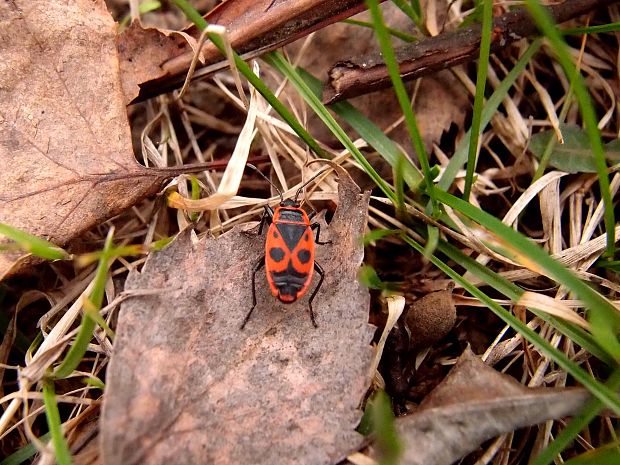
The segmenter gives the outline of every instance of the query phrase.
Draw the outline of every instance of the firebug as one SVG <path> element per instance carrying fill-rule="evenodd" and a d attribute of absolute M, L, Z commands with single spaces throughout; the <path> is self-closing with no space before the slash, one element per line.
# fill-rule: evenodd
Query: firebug
<path fill-rule="evenodd" d="M 293 199 L 284 199 L 281 191 L 263 174 L 255 167 L 248 164 L 270 183 L 278 193 L 280 197 L 280 205 L 274 209 L 267 205 L 259 225 L 258 235 L 261 235 L 265 224 L 269 224 L 265 246 L 265 254 L 258 259 L 254 267 L 252 275 L 252 306 L 243 321 L 240 329 L 244 328 L 257 304 L 256 293 L 256 274 L 265 267 L 267 281 L 272 294 L 283 303 L 293 303 L 306 294 L 310 288 L 314 270 L 320 277 L 319 282 L 311 294 L 308 302 L 311 321 L 314 326 L 318 327 L 312 307 L 312 302 L 324 281 L 324 270 L 315 260 L 315 244 L 327 244 L 331 241 L 320 242 L 320 224 L 316 222 L 310 223 L 316 212 L 308 214 L 301 207 L 301 203 L 298 198 L 304 187 L 325 172 L 318 173 L 301 186 Z M 316 238 L 313 236 L 316 229 Z"/>

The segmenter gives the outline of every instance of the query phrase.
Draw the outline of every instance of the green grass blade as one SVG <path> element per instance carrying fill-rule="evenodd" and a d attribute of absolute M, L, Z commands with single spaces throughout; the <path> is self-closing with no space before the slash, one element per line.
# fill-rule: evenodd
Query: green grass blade
<path fill-rule="evenodd" d="M 73 344 L 62 362 L 56 369 L 53 374 L 54 378 L 61 379 L 70 376 L 80 363 L 85 353 L 92 338 L 96 325 L 95 320 L 89 316 L 89 312 L 84 311 L 79 331 Z M 91 305 L 98 311 L 101 307 L 105 293 L 105 284 L 109 267 L 110 256 L 109 255 L 112 248 L 112 240 L 113 236 L 111 232 L 107 236 L 101 257 L 95 275 L 93 288 L 89 300 Z"/>
<path fill-rule="evenodd" d="M 294 116 L 286 107 L 256 75 L 252 71 L 247 63 L 240 58 L 237 53 L 233 53 L 235 64 L 239 70 L 245 77 L 268 102 L 273 108 L 289 125 L 308 146 L 314 152 L 319 156 L 323 157 L 323 151 L 317 142 L 304 128 Z M 174 4 L 180 8 L 189 20 L 193 22 L 199 30 L 204 31 L 208 24 L 200 14 L 185 0 L 172 0 Z M 208 37 L 225 57 L 226 54 L 223 40 L 215 34 L 207 34 Z"/>
<path fill-rule="evenodd" d="M 84 299 L 83 304 L 83 311 L 85 315 L 87 315 L 98 325 L 105 331 L 107 336 L 114 342 L 115 337 L 115 333 L 109 326 L 105 320 L 99 312 L 101 306 L 96 306 L 88 299 Z"/>
<path fill-rule="evenodd" d="M 403 174 L 405 181 L 412 190 L 417 188 L 422 179 L 420 172 L 410 159 L 403 153 L 393 140 L 386 136 L 384 132 L 351 104 L 345 101 L 332 104 L 329 108 L 333 111 L 345 121 L 372 147 L 395 169 L 399 162 L 403 163 Z M 304 69 L 297 67 L 296 70 L 316 97 L 320 99 L 322 92 L 323 85 L 321 81 Z"/>
<path fill-rule="evenodd" d="M 190 176 L 191 192 L 191 200 L 197 200 L 200 198 L 201 190 L 198 180 L 195 176 Z M 197 221 L 200 216 L 199 212 L 189 212 L 189 220 L 193 222 Z"/>
<path fill-rule="evenodd" d="M 309 106 L 326 125 L 343 145 L 351 154 L 355 161 L 359 163 L 367 174 L 384 193 L 391 200 L 395 202 L 395 195 L 392 190 L 390 185 L 384 181 L 381 177 L 374 169 L 355 145 L 346 133 L 338 124 L 328 110 L 292 65 L 279 53 L 272 52 L 264 56 L 263 59 L 287 77 Z"/>
<path fill-rule="evenodd" d="M 442 241 L 438 243 L 438 249 L 456 263 L 497 291 L 516 303 L 521 297 L 524 291 L 520 287 L 504 278 L 489 268 L 481 264 L 452 245 Z M 547 322 L 563 334 L 567 336 L 574 342 L 594 356 L 608 365 L 613 366 L 616 362 L 600 346 L 589 333 L 578 327 L 567 323 L 563 320 L 550 316 L 544 312 L 535 309 L 527 308 L 533 313 L 541 319 Z"/>
<path fill-rule="evenodd" d="M 375 27 L 375 31 L 388 72 L 392 81 L 393 87 L 402 110 L 409 133 L 421 167 L 428 194 L 433 198 L 434 186 L 427 153 L 416 120 L 407 91 L 400 76 L 399 66 L 394 53 L 389 36 L 386 30 L 381 11 L 378 4 L 378 0 L 366 0 Z"/>
<path fill-rule="evenodd" d="M 567 465 L 618 465 L 620 462 L 620 447 L 618 444 L 614 444 L 609 447 L 603 446 L 591 450 L 571 459 L 563 464 Z"/>
<path fill-rule="evenodd" d="M 105 391 L 105 383 L 99 378 L 95 376 L 84 377 L 83 380 L 84 384 L 95 387 L 96 388 L 102 390 L 100 391 Z"/>
<path fill-rule="evenodd" d="M 429 260 L 443 272 L 458 283 L 468 292 L 483 303 L 505 322 L 521 334 L 527 340 L 533 344 L 544 354 L 556 363 L 585 387 L 596 397 L 615 412 L 620 414 L 620 400 L 614 391 L 593 378 L 585 371 L 560 351 L 551 346 L 547 341 L 512 314 L 504 309 L 491 298 L 479 289 L 471 284 L 458 273 L 434 255 Z M 402 235 L 403 240 L 417 251 L 423 253 L 424 247 L 408 236 Z M 459 202 L 465 203 L 459 198 Z"/>
<path fill-rule="evenodd" d="M 488 100 L 482 111 L 480 129 L 481 133 L 486 127 L 513 85 L 518 77 L 523 71 L 531 59 L 540 48 L 542 42 L 539 38 L 538 40 L 533 41 L 495 91 Z M 437 185 L 441 190 L 448 190 L 452 184 L 458 172 L 463 166 L 467 160 L 468 148 L 468 142 L 471 137 L 471 130 L 469 130 L 463 138 L 442 175 Z"/>
<path fill-rule="evenodd" d="M 424 248 L 423 255 L 427 260 L 432 256 L 437 248 L 439 240 L 439 229 L 436 227 L 431 225 L 427 225 L 427 240 Z"/>
<path fill-rule="evenodd" d="M 55 396 L 54 385 L 52 380 L 46 379 L 43 383 L 43 398 L 47 422 L 51 436 L 51 441 L 54 447 L 56 461 L 60 465 L 71 465 L 71 455 L 62 430 L 60 416 Z"/>
<path fill-rule="evenodd" d="M 4 236 L 14 242 L 17 247 L 23 251 L 42 258 L 50 260 L 60 260 L 70 258 L 69 254 L 61 248 L 45 240 L 8 225 L 0 223 L 0 235 Z"/>
<path fill-rule="evenodd" d="M 411 161 L 398 147 L 393 141 L 386 136 L 380 128 L 370 121 L 357 109 L 347 102 L 338 102 L 329 107 L 349 124 L 350 124 L 357 133 L 385 159 L 394 169 L 401 163 L 403 177 L 409 188 L 413 190 L 417 188 L 423 179 L 418 169 Z"/>
<path fill-rule="evenodd" d="M 0 465 L 19 465 L 33 457 L 38 452 L 35 446 L 31 442 L 19 449 L 15 452 L 0 461 Z M 45 443 L 49 441 L 51 434 L 47 433 L 39 438 L 39 440 Z"/>
<path fill-rule="evenodd" d="M 607 237 L 607 249 L 606 254 L 609 258 L 613 257 L 615 240 L 615 219 L 604 150 L 600 132 L 597 125 L 597 120 L 591 97 L 585 86 L 582 75 L 577 69 L 570 56 L 567 46 L 549 13 L 537 0 L 526 0 L 527 7 L 532 17 L 541 31 L 549 40 L 562 67 L 570 82 L 578 102 L 594 156 L 602 198 L 605 206 L 604 218 Z"/>
<path fill-rule="evenodd" d="M 463 197 L 464 201 L 469 201 L 477 161 L 482 113 L 489 61 L 492 22 L 493 18 L 492 12 L 493 4 L 492 0 L 483 0 L 483 14 L 479 60 L 477 73 L 476 88 L 473 110 L 472 123 L 470 130 L 470 137 L 467 167 Z"/>
<path fill-rule="evenodd" d="M 564 35 L 576 35 L 596 33 L 600 33 L 615 32 L 620 30 L 620 22 L 607 23 L 609 24 L 591 26 L 579 27 L 563 29 L 558 31 Z"/>
<path fill-rule="evenodd" d="M 371 245 L 374 242 L 386 237 L 395 235 L 399 235 L 401 232 L 400 230 L 392 229 L 374 229 L 367 233 L 360 239 L 360 243 L 365 246 Z"/>
<path fill-rule="evenodd" d="M 406 15 L 417 25 L 419 25 L 421 18 L 421 9 L 419 9 L 419 3 L 417 12 L 414 6 L 405 0 L 392 0 L 392 2 L 396 6 Z"/>
<path fill-rule="evenodd" d="M 370 425 L 375 440 L 375 444 L 379 450 L 381 458 L 379 462 L 380 465 L 396 465 L 400 463 L 400 458 L 403 452 L 403 446 L 396 429 L 394 413 L 392 411 L 391 401 L 387 394 L 383 391 L 377 391 L 372 399 L 368 404 Z"/>
<path fill-rule="evenodd" d="M 463 214 L 491 231 L 499 238 L 503 240 L 519 253 L 526 257 L 545 271 L 547 275 L 575 293 L 585 304 L 589 310 L 588 314 L 592 327 L 593 334 L 596 340 L 616 361 L 620 361 L 620 345 L 616 336 L 617 330 L 620 325 L 620 318 L 616 309 L 610 302 L 582 281 L 570 271 L 557 262 L 538 246 L 522 235 L 487 213 L 443 191 L 436 190 L 435 194 L 438 200 Z"/>

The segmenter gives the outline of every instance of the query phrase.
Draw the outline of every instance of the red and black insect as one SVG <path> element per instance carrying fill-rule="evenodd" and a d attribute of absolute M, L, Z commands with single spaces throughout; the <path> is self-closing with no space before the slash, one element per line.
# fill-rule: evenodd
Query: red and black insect
<path fill-rule="evenodd" d="M 311 320 L 314 326 L 318 327 L 312 307 L 312 302 L 324 280 L 324 272 L 321 266 L 314 260 L 315 252 L 315 244 L 326 244 L 331 241 L 320 242 L 320 224 L 310 222 L 316 213 L 314 211 L 309 215 L 300 207 L 301 203 L 298 198 L 304 187 L 324 172 L 318 173 L 301 186 L 293 199 L 284 199 L 280 190 L 264 175 L 251 165 L 247 165 L 253 168 L 275 188 L 281 198 L 280 205 L 273 210 L 270 206 L 265 206 L 265 211 L 261 219 L 257 235 L 261 235 L 264 225 L 269 223 L 265 247 L 265 254 L 257 261 L 252 274 L 252 307 L 247 314 L 240 328 L 244 328 L 257 304 L 256 295 L 256 275 L 264 266 L 267 279 L 272 294 L 284 303 L 293 303 L 307 293 L 312 281 L 314 270 L 320 277 L 319 282 L 309 298 L 309 308 Z M 312 236 L 316 229 L 316 239 Z"/>

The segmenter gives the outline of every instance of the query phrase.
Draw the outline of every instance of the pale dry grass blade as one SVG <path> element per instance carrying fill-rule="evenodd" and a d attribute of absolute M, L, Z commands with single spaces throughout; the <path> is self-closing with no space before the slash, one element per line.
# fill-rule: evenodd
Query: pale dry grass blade
<path fill-rule="evenodd" d="M 370 374 L 373 378 L 376 376 L 378 368 L 389 333 L 397 322 L 403 311 L 406 303 L 404 296 L 394 295 L 384 297 L 387 304 L 388 314 L 387 320 L 375 350 L 375 355 L 371 364 L 370 370 Z"/>
<path fill-rule="evenodd" d="M 562 225 L 561 221 L 562 207 L 560 200 L 560 178 L 558 177 L 544 187 L 539 194 L 539 201 L 543 231 L 547 246 L 547 250 L 552 254 L 557 254 L 561 252 L 563 248 Z"/>
<path fill-rule="evenodd" d="M 604 202 L 599 202 L 591 218 L 589 218 L 584 227 L 580 243 L 582 244 L 588 241 L 592 236 L 597 228 L 599 227 L 604 215 Z M 614 198 L 616 195 L 620 186 L 620 173 L 616 173 L 613 177 L 610 184 L 611 197 Z"/>
<path fill-rule="evenodd" d="M 524 73 L 536 90 L 549 119 L 549 122 L 555 132 L 557 140 L 559 144 L 564 144 L 564 139 L 560 127 L 560 121 L 557 114 L 555 105 L 548 91 L 538 80 L 535 75 L 533 69 L 532 72 L 526 72 Z"/>
<path fill-rule="evenodd" d="M 354 465 L 379 465 L 379 462 L 368 456 L 360 452 L 356 452 L 347 456 L 347 460 Z"/>
<path fill-rule="evenodd" d="M 548 314 L 572 323 L 586 330 L 591 329 L 588 323 L 584 318 L 580 316 L 562 301 L 539 293 L 529 291 L 525 291 L 516 303 L 518 305 L 534 308 Z"/>
<path fill-rule="evenodd" d="M 256 124 L 256 112 L 258 99 L 261 98 L 255 90 L 252 90 L 246 121 L 239 135 L 235 148 L 216 192 L 210 196 L 206 198 L 198 200 L 192 200 L 184 198 L 179 195 L 171 195 L 169 201 L 172 207 L 186 210 L 192 212 L 196 212 L 216 209 L 225 202 L 233 197 L 238 191 L 246 165 L 252 141 L 256 133 L 255 122 Z M 257 66 L 254 72 L 258 72 Z"/>
<path fill-rule="evenodd" d="M 199 60 L 204 64 L 204 60 L 200 60 L 201 55 L 201 51 L 205 41 L 209 32 L 217 33 L 221 33 L 225 32 L 225 28 L 219 26 L 215 26 L 216 31 L 213 26 L 209 26 L 203 31 L 200 36 L 190 64 L 190 66 L 187 72 L 185 80 L 181 89 L 178 94 L 178 98 L 181 99 L 185 94 L 191 82 L 191 80 L 194 74 L 197 63 Z"/>

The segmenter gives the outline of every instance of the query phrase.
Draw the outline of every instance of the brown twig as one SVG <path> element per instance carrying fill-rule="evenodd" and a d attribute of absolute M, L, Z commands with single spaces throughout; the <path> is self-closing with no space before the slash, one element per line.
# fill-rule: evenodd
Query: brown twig
<path fill-rule="evenodd" d="M 481 35 L 481 25 L 477 24 L 470 27 L 440 34 L 414 44 L 410 44 L 400 47 L 395 50 L 403 79 L 410 80 L 478 58 Z M 331 68 L 328 81 L 324 87 L 323 102 L 328 104 L 392 86 L 385 64 L 378 52 L 353 58 L 348 61 L 338 63 Z M 504 14 L 494 19 L 491 40 L 491 51 L 495 52 L 518 40 L 537 34 L 538 30 L 533 20 L 524 8 Z M 617 0 L 567 0 L 563 3 L 550 6 L 546 9 L 558 24 L 584 14 L 597 8 L 606 7 Z"/>

